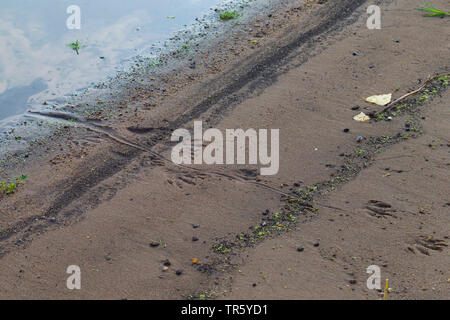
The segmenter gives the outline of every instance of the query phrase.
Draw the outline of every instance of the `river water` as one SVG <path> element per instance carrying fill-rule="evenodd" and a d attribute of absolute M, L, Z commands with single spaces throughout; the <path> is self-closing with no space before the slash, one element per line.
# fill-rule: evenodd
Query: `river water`
<path fill-rule="evenodd" d="M 0 4 L 0 120 L 9 119 L 26 111 L 31 104 L 42 104 L 45 97 L 55 97 L 69 93 L 74 90 L 88 87 L 118 72 L 127 59 L 140 54 L 159 41 L 163 41 L 175 32 L 194 22 L 196 18 L 211 12 L 213 6 L 217 5 L 222 0 L 69 0 L 2 0 Z M 79 16 L 77 10 L 68 12 L 68 8 L 75 4 L 79 9 Z M 69 45 L 78 41 L 78 53 Z"/>

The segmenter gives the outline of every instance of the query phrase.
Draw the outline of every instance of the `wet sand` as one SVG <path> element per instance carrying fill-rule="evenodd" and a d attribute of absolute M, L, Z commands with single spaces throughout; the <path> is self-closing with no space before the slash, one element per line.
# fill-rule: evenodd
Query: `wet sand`
<path fill-rule="evenodd" d="M 0 298 L 135 299 L 379 299 L 379 292 L 366 288 L 367 266 L 380 265 L 383 281 L 389 277 L 391 299 L 448 299 L 450 291 L 448 249 L 449 226 L 448 124 L 448 91 L 444 81 L 434 81 L 427 92 L 413 96 L 390 121 L 355 122 L 353 115 L 378 109 L 361 98 L 391 91 L 397 97 L 420 86 L 429 75 L 449 73 L 449 19 L 427 19 L 413 9 L 424 4 L 420 1 L 387 1 L 380 5 L 383 13 L 382 30 L 367 30 L 366 2 L 348 0 L 302 5 L 295 1 L 285 1 L 285 7 L 238 28 L 211 48 L 203 47 L 193 56 L 181 57 L 179 65 L 161 73 L 159 79 L 112 84 L 110 89 L 120 88 L 119 95 L 101 98 L 105 105 L 112 105 L 122 115 L 110 118 L 94 114 L 84 126 L 64 125 L 54 137 L 34 146 L 26 160 L 11 159 L 8 175 L 27 173 L 28 178 L 13 195 L 2 197 L 0 244 Z M 177 128 L 191 128 L 195 119 L 216 128 L 280 128 L 280 172 L 274 176 L 259 176 L 253 166 L 195 166 L 196 171 L 170 164 L 170 133 Z M 79 265 L 82 271 L 82 290 L 69 291 L 66 287 L 68 265 Z M 291 201 L 273 189 L 288 194 L 304 196 Z M 445 1 L 435 1 L 436 7 L 446 7 Z"/>

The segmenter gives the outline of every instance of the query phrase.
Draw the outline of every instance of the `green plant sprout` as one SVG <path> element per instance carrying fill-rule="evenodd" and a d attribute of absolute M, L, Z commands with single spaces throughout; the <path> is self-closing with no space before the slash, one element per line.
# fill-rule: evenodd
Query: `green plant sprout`
<path fill-rule="evenodd" d="M 79 40 L 76 40 L 76 41 L 66 45 L 68 47 L 75 51 L 77 54 L 78 55 L 79 55 L 79 51 L 80 49 L 85 47 L 86 46 L 81 46 Z"/>
<path fill-rule="evenodd" d="M 0 182 L 0 194 L 11 194 L 15 192 L 17 188 L 18 185 L 24 181 L 27 177 L 26 175 L 23 175 L 18 178 L 14 178 L 15 182 L 8 183 L 6 182 Z"/>
<path fill-rule="evenodd" d="M 225 11 L 219 14 L 221 15 L 219 16 L 221 20 L 230 20 L 235 19 L 239 17 L 239 13 L 236 11 Z"/>
<path fill-rule="evenodd" d="M 431 14 L 429 14 L 423 15 L 426 17 L 446 16 L 450 16 L 450 12 L 445 12 L 436 8 L 427 0 L 425 6 L 423 7 L 417 8 L 415 9 L 423 12 L 427 12 Z"/>

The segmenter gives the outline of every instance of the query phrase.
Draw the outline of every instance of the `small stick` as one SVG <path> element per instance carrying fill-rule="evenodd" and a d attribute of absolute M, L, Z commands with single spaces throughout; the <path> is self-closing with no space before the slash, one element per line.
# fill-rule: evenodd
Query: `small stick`
<path fill-rule="evenodd" d="M 450 75 L 450 74 L 446 73 L 448 74 L 444 74 L 438 75 L 433 77 L 429 76 L 422 86 L 415 90 L 404 95 L 390 103 L 382 110 L 378 112 L 375 113 L 374 116 L 375 117 L 380 114 L 386 112 L 401 101 L 413 95 L 418 93 L 424 89 L 430 82 L 439 77 L 446 76 Z"/>

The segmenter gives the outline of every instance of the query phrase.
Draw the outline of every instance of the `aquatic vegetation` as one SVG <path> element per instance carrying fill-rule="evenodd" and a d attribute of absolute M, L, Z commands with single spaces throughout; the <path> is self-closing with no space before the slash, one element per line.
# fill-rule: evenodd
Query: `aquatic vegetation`
<path fill-rule="evenodd" d="M 449 12 L 445 12 L 441 10 L 438 9 L 431 4 L 430 1 L 426 1 L 426 3 L 424 7 L 417 8 L 415 9 L 429 14 L 423 15 L 426 17 L 431 17 L 442 16 L 440 17 L 446 16 L 450 16 L 450 10 Z"/>
<path fill-rule="evenodd" d="M 27 177 L 26 175 L 23 175 L 18 178 L 14 178 L 15 182 L 9 182 L 11 183 L 5 182 L 0 182 L 0 194 L 11 194 L 15 192 L 19 184 L 23 182 Z"/>
<path fill-rule="evenodd" d="M 66 46 L 70 48 L 78 54 L 76 55 L 79 55 L 79 51 L 80 49 L 85 47 L 86 46 L 81 46 L 79 40 L 76 40 L 76 41 L 66 45 Z"/>
<path fill-rule="evenodd" d="M 225 11 L 219 14 L 221 15 L 219 16 L 221 20 L 230 20 L 235 19 L 239 17 L 239 13 L 236 11 Z"/>

